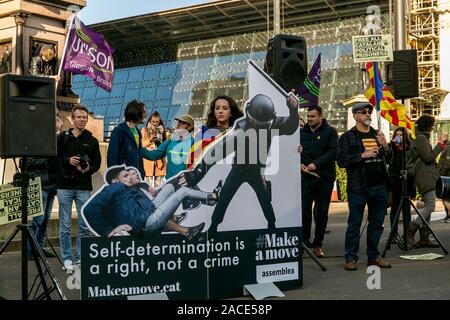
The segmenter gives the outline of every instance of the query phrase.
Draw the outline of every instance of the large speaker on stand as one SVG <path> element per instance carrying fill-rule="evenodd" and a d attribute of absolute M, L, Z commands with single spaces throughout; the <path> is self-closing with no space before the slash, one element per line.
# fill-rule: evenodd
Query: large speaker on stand
<path fill-rule="evenodd" d="M 294 90 L 296 93 L 303 82 L 307 74 L 307 51 L 305 38 L 298 36 L 280 34 L 269 40 L 264 67 L 264 71 L 270 75 L 284 90 L 288 92 Z"/>
<path fill-rule="evenodd" d="M 395 50 L 393 55 L 394 61 L 387 65 L 387 71 L 388 87 L 396 99 L 413 98 L 419 96 L 418 81 L 418 75 L 417 50 Z"/>
<path fill-rule="evenodd" d="M 55 290 L 61 299 L 65 299 L 64 294 L 42 249 L 37 241 L 28 221 L 28 203 L 29 180 L 35 178 L 28 174 L 27 157 L 56 156 L 56 101 L 55 80 L 51 78 L 6 74 L 0 76 L 0 158 L 12 158 L 21 157 L 21 170 L 14 175 L 13 185 L 20 188 L 21 195 L 20 200 L 21 222 L 0 248 L 0 256 L 21 232 L 21 265 L 22 299 L 26 300 L 31 298 L 52 300 L 51 293 Z M 28 250 L 30 250 L 38 273 L 30 290 L 28 290 Z M 40 283 L 36 282 L 39 277 Z M 51 283 L 47 283 L 49 278 Z"/>
<path fill-rule="evenodd" d="M 26 156 L 56 156 L 56 101 L 55 80 L 51 78 L 6 74 L 0 76 L 0 157 L 7 158 Z"/>

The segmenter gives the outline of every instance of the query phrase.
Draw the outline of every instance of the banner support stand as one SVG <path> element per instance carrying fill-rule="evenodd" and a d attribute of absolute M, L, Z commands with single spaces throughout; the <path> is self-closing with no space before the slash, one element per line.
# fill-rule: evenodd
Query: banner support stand
<path fill-rule="evenodd" d="M 261 283 L 245 285 L 243 287 L 243 295 L 250 295 L 256 300 L 262 300 L 268 297 L 283 297 L 285 296 L 273 282 L 270 282 L 266 283 Z"/>

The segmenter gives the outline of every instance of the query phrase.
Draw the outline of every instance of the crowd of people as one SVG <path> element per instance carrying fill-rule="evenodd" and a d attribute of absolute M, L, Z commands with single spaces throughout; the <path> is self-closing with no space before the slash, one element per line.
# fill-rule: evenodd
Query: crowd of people
<path fill-rule="evenodd" d="M 52 251 L 44 249 L 47 227 L 56 194 L 58 199 L 61 254 L 64 266 L 68 273 L 73 272 L 74 266 L 81 263 L 80 250 L 80 239 L 89 233 L 88 228 L 81 214 L 81 209 L 91 197 L 92 188 L 92 175 L 100 169 L 101 157 L 98 141 L 86 127 L 88 116 L 88 109 L 81 105 L 76 105 L 71 112 L 72 129 L 60 132 L 62 121 L 57 116 L 57 157 L 27 157 L 29 174 L 41 177 L 44 215 L 35 217 L 32 222 L 32 228 L 46 257 L 55 257 Z M 129 168 L 133 167 L 139 171 L 133 185 L 142 185 L 141 177 L 146 178 L 150 185 L 145 188 L 136 188 L 132 191 L 135 198 L 139 196 L 143 199 L 147 199 L 144 189 L 160 186 L 163 181 L 177 175 L 181 171 L 186 170 L 188 152 L 179 152 L 181 144 L 183 150 L 189 150 L 194 142 L 194 120 L 190 115 L 186 114 L 175 117 L 175 130 L 166 128 L 158 112 L 153 112 L 143 127 L 138 129 L 145 121 L 148 109 L 144 103 L 134 100 L 127 104 L 124 114 L 125 121 L 117 126 L 112 133 L 107 154 L 107 167 L 119 165 L 120 170 L 112 170 L 108 189 L 115 189 L 123 185 L 128 186 L 128 177 L 123 177 Z M 179 225 L 180 217 L 173 217 L 173 213 L 181 202 L 187 199 L 193 199 L 208 205 L 215 204 L 218 190 L 209 193 L 180 187 L 176 183 L 167 184 L 150 200 L 146 201 L 146 206 L 154 208 L 156 213 L 152 217 L 166 216 L 170 217 L 163 227 L 160 218 L 144 225 L 141 231 L 151 235 L 163 229 L 177 231 L 189 240 L 197 237 L 205 224 L 187 228 Z M 241 117 L 243 113 L 231 97 L 222 95 L 212 101 L 206 125 L 200 128 L 201 133 L 213 128 L 213 137 L 233 127 L 235 120 Z M 98 218 L 94 223 L 102 226 L 102 235 L 110 236 L 129 231 L 127 225 L 132 224 L 133 216 L 137 222 L 142 220 L 139 214 L 146 216 L 150 211 L 134 206 L 140 213 L 130 217 L 126 223 L 121 223 L 110 230 Z M 72 247 L 72 206 L 74 202 L 78 213 L 75 251 Z M 131 201 L 119 201 L 115 209 L 122 208 Z M 34 259 L 33 248 L 29 245 L 29 259 Z M 123 196 L 128 188 L 124 187 L 119 191 Z M 42 59 L 46 59 L 47 51 L 42 51 Z M 121 216 L 119 211 L 117 220 L 123 222 Z M 35 69 L 36 76 L 42 71 Z M 129 174 L 131 182 L 133 175 Z"/>
<path fill-rule="evenodd" d="M 392 139 L 388 142 L 383 133 L 371 128 L 371 115 L 374 108 L 368 103 L 356 103 L 351 109 L 356 125 L 338 137 L 335 129 L 328 124 L 322 113 L 322 109 L 318 106 L 308 107 L 306 122 L 299 117 L 301 144 L 298 149 L 301 154 L 303 243 L 314 249 L 314 254 L 318 257 L 324 257 L 323 242 L 327 224 L 329 207 L 334 182 L 336 178 L 336 163 L 341 168 L 345 168 L 347 176 L 347 195 L 349 212 L 345 237 L 345 258 L 344 269 L 350 271 L 357 270 L 361 232 L 361 227 L 366 206 L 368 210 L 367 243 L 367 265 L 376 265 L 382 268 L 390 268 L 391 264 L 380 257 L 379 244 L 384 228 L 384 219 L 390 206 L 391 229 L 396 225 L 396 219 L 402 193 L 402 181 L 406 180 L 406 195 L 411 199 L 420 198 L 423 204 L 420 213 L 426 222 L 430 222 L 431 214 L 435 209 L 436 199 L 436 182 L 439 177 L 450 173 L 450 145 L 446 134 L 441 135 L 436 146 L 432 147 L 429 134 L 434 130 L 435 118 L 429 115 L 422 115 L 415 123 L 416 138 L 412 140 L 407 129 L 398 128 L 394 131 Z M 402 218 L 410 221 L 407 233 L 408 244 L 413 248 L 422 247 L 438 247 L 439 245 L 430 239 L 430 231 L 418 214 L 412 221 L 410 215 Z M 446 222 L 449 218 L 450 201 L 443 200 L 447 213 Z M 314 238 L 311 243 L 311 227 L 314 216 L 315 226 Z M 405 154 L 405 168 L 402 167 L 403 150 Z M 419 239 L 415 238 L 419 230 Z M 436 160 L 440 154 L 439 164 Z"/>
<path fill-rule="evenodd" d="M 147 105 L 137 100 L 130 101 L 125 108 L 124 119 L 112 132 L 107 155 L 107 165 L 116 169 L 108 171 L 106 190 L 100 198 L 86 206 L 84 214 L 99 231 L 99 235 L 108 237 L 124 233 L 153 235 L 164 230 L 173 230 L 185 236 L 189 242 L 198 237 L 205 223 L 192 227 L 183 227 L 174 213 L 180 204 L 187 206 L 197 204 L 215 205 L 210 232 L 212 237 L 222 221 L 230 199 L 241 183 L 247 182 L 255 191 L 270 229 L 275 229 L 275 217 L 270 199 L 262 195 L 267 195 L 268 183 L 260 173 L 260 167 L 256 166 L 258 174 L 252 174 L 253 167 L 234 166 L 222 187 L 222 182 L 211 192 L 200 191 L 195 185 L 210 168 L 202 163 L 192 170 L 195 178 L 182 175 L 173 180 L 180 172 L 188 169 L 193 160 L 189 151 L 196 141 L 196 134 L 206 135 L 212 140 L 222 135 L 235 125 L 243 131 L 258 127 L 276 127 L 280 135 L 293 133 L 300 127 L 300 166 L 302 189 L 302 242 L 312 248 L 316 257 L 325 257 L 324 245 L 331 196 L 336 178 L 336 164 L 347 171 L 347 193 L 349 213 L 345 238 L 345 270 L 356 270 L 364 209 L 368 206 L 367 249 L 367 264 L 387 268 L 392 266 L 380 257 L 378 246 L 384 229 L 384 219 L 388 207 L 391 206 L 391 225 L 395 224 L 394 218 L 402 193 L 402 151 L 406 150 L 407 192 L 411 198 L 416 198 L 416 188 L 424 204 L 420 214 L 428 221 L 435 208 L 435 185 L 439 175 L 448 175 L 450 171 L 450 143 L 447 135 L 442 135 L 434 149 L 430 143 L 430 134 L 434 129 L 434 117 L 422 115 L 416 122 L 416 138 L 412 140 L 406 130 L 396 129 L 390 142 L 382 133 L 370 127 L 373 108 L 369 103 L 357 103 L 351 108 L 356 125 L 339 137 L 336 129 L 328 123 L 320 106 L 312 106 L 307 109 L 307 119 L 298 118 L 298 105 L 288 99 L 289 117 L 275 117 L 272 101 L 263 95 L 257 95 L 247 104 L 246 117 L 231 97 L 222 94 L 211 102 L 206 124 L 196 130 L 194 120 L 188 113 L 175 117 L 175 129 L 170 133 L 156 110 L 147 118 Z M 83 105 L 76 105 L 71 112 L 73 129 L 58 133 L 56 157 L 30 158 L 28 166 L 31 173 L 42 177 L 44 215 L 32 220 L 39 244 L 44 248 L 44 238 L 55 194 L 58 199 L 59 209 L 61 252 L 65 269 L 71 273 L 75 264 L 80 264 L 80 238 L 88 234 L 88 228 L 81 216 L 81 209 L 91 196 L 93 174 L 100 168 L 101 158 L 98 142 L 86 128 L 89 112 Z M 413 219 L 407 231 L 408 243 L 414 247 L 434 247 L 439 246 L 430 239 L 428 230 L 421 219 Z M 78 226 L 76 246 L 73 254 L 71 238 L 72 209 L 74 201 L 78 212 Z M 105 212 L 115 219 L 105 219 L 95 215 L 94 211 Z M 271 116 L 265 122 L 258 118 L 261 109 Z M 125 207 L 133 208 L 134 212 L 125 219 L 123 215 Z M 189 177 L 193 188 L 183 187 Z M 218 197 L 219 189 L 226 189 L 225 196 Z M 119 195 L 114 202 L 106 200 L 114 194 Z M 130 205 L 130 199 L 138 199 L 138 205 Z M 46 257 L 55 256 L 52 252 L 44 250 Z M 445 207 L 450 209 L 450 202 L 444 200 Z M 170 181 L 157 191 L 165 180 Z M 439 167 L 436 160 L 440 153 Z M 312 221 L 316 226 L 312 233 Z M 145 178 L 146 187 L 141 187 Z M 419 239 L 414 238 L 419 230 Z"/>

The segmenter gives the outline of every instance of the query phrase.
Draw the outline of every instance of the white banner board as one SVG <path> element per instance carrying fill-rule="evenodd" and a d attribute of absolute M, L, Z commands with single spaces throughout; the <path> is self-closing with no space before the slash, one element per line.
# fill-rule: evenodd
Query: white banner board
<path fill-rule="evenodd" d="M 379 62 L 389 61 L 393 61 L 393 52 L 392 39 L 391 35 L 388 34 L 384 35 L 375 35 L 353 36 L 352 39 L 353 57 L 354 63 Z"/>

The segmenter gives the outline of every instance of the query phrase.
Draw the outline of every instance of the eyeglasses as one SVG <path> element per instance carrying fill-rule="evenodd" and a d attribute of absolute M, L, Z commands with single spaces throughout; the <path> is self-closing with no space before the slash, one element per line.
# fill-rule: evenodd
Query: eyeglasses
<path fill-rule="evenodd" d="M 364 115 L 369 114 L 369 115 L 372 114 L 372 111 L 362 110 L 364 111 L 360 111 L 356 112 L 356 113 Z"/>

